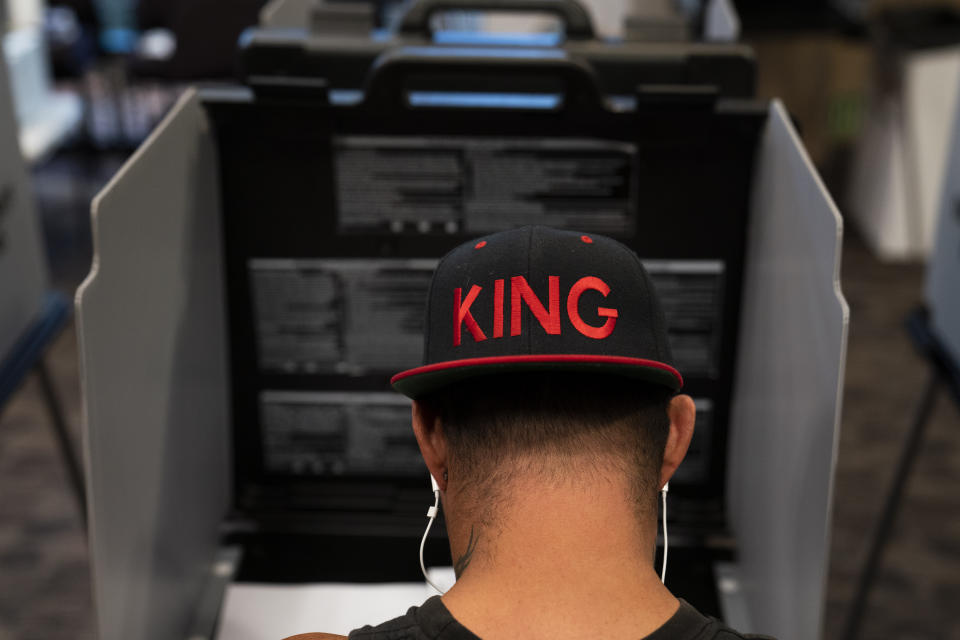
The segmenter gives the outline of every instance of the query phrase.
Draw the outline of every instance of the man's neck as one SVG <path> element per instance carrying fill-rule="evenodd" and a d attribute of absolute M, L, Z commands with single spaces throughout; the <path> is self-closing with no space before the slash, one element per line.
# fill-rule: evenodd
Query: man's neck
<path fill-rule="evenodd" d="M 655 630 L 674 614 L 680 604 L 660 582 L 652 564 L 656 532 L 656 516 L 640 517 L 625 480 L 621 486 L 605 478 L 553 487 L 532 480 L 512 482 L 509 502 L 493 505 L 493 523 L 474 522 L 469 511 L 459 512 L 454 499 L 448 512 L 448 527 L 458 582 L 442 599 L 455 618 L 485 640 L 521 637 L 527 638 L 642 637 Z"/>

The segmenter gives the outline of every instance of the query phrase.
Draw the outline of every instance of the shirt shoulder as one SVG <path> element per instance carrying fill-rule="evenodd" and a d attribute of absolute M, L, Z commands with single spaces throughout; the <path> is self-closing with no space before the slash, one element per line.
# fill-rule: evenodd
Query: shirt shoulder
<path fill-rule="evenodd" d="M 754 634 L 742 634 L 713 618 L 710 618 L 712 624 L 710 630 L 712 633 L 702 636 L 703 640 L 776 640 L 773 636 Z"/>
<path fill-rule="evenodd" d="M 757 634 L 741 634 L 727 627 L 723 626 L 717 634 L 712 637 L 718 640 L 777 640 L 772 636 Z"/>
<path fill-rule="evenodd" d="M 365 626 L 350 633 L 349 640 L 480 640 L 479 638 L 457 622 L 443 604 L 439 596 L 434 596 L 426 601 L 419 607 L 411 607 L 405 615 L 376 626 Z"/>
<path fill-rule="evenodd" d="M 645 640 L 776 640 L 770 636 L 750 634 L 742 634 L 713 617 L 703 615 L 688 603 L 681 599 L 679 609 L 669 621 Z"/>
<path fill-rule="evenodd" d="M 429 640 L 422 632 L 416 620 L 417 607 L 412 607 L 406 614 L 375 626 L 367 625 L 350 632 L 348 640 Z"/>

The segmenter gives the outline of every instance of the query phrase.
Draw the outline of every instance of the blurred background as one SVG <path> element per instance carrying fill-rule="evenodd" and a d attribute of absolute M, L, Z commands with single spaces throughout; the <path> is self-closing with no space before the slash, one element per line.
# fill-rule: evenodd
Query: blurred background
<path fill-rule="evenodd" d="M 758 96 L 782 99 L 845 222 L 841 284 L 852 310 L 834 508 L 826 637 L 838 639 L 866 553 L 866 534 L 875 524 L 907 432 L 926 385 L 927 365 L 911 344 L 903 325 L 908 312 L 922 302 L 925 265 L 930 253 L 960 70 L 960 0 L 744 0 L 733 3 L 740 20 L 740 40 L 755 48 L 758 68 Z M 0 36 L 11 85 L 21 153 L 27 165 L 42 229 L 52 287 L 71 298 L 92 265 L 90 202 L 192 82 L 229 80 L 234 76 L 237 41 L 244 29 L 259 22 L 262 0 L 0 0 Z M 77 640 L 96 637 L 84 526 L 55 436 L 51 433 L 42 380 L 30 375 L 0 410 L 0 640 Z M 960 620 L 955 611 L 960 599 L 960 410 L 945 395 L 937 401 L 864 617 L 861 638 L 960 639 Z M 72 324 L 58 334 L 47 354 L 47 365 L 73 447 L 79 448 L 81 403 L 75 332 Z M 600 33 L 613 38 L 629 36 L 625 13 L 698 4 L 626 0 L 591 0 L 588 4 Z"/>

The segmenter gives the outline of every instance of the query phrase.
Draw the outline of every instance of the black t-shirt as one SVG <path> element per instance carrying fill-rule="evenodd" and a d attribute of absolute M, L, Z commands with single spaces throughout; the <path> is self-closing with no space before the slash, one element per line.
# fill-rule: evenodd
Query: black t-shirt
<path fill-rule="evenodd" d="M 349 640 L 481 640 L 476 635 L 457 621 L 445 606 L 439 596 L 434 596 L 419 607 L 411 607 L 406 614 L 375 627 L 367 626 L 349 633 Z M 665 624 L 648 636 L 644 640 L 742 640 L 750 638 L 759 639 L 765 637 L 742 635 L 732 630 L 716 619 L 704 616 L 685 601 L 680 600 L 680 608 Z"/>

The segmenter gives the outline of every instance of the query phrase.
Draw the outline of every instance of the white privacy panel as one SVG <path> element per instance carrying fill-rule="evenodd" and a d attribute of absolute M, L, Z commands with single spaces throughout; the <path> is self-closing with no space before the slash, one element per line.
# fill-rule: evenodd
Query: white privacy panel
<path fill-rule="evenodd" d="M 0 54 L 0 364 L 4 359 L 13 345 L 40 311 L 48 277 L 45 255 L 28 175 L 18 144 L 18 129 L 12 101 L 6 64 Z"/>
<path fill-rule="evenodd" d="M 960 368 L 960 101 L 956 101 L 951 131 L 947 165 L 939 203 L 934 252 L 929 263 L 926 286 L 926 296 L 931 315 L 932 328 L 952 356 L 956 365 Z"/>
<path fill-rule="evenodd" d="M 828 568 L 831 495 L 836 453 L 849 310 L 839 287 L 841 219 L 801 145 L 782 103 L 773 101 L 759 151 L 754 182 L 735 393 L 731 423 L 728 481 L 729 515 L 738 545 L 737 580 L 748 610 L 745 630 L 798 640 L 820 638 Z"/>
<path fill-rule="evenodd" d="M 90 509 L 90 539 L 100 640 L 184 638 L 218 542 L 218 529 L 229 498 L 226 341 L 221 284 L 218 172 L 214 148 L 196 92 L 191 90 L 183 97 L 159 128 L 94 200 L 92 223 L 95 254 L 92 271 L 77 293 L 77 307 Z"/>

